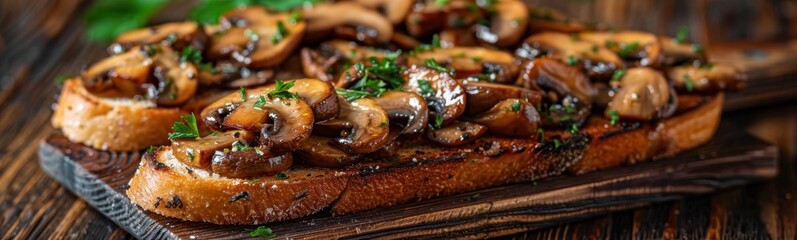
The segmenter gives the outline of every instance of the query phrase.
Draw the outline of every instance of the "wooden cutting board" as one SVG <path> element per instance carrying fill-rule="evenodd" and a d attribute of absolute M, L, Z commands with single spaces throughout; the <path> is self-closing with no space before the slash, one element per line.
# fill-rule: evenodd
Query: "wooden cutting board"
<path fill-rule="evenodd" d="M 324 212 L 297 220 L 267 224 L 281 238 L 350 238 L 354 239 L 393 238 L 489 237 L 509 234 L 650 204 L 679 198 L 685 195 L 705 193 L 762 179 L 774 177 L 777 173 L 777 149 L 743 132 L 729 124 L 723 123 L 714 138 L 707 144 L 671 158 L 580 175 L 563 175 L 534 182 L 515 184 L 342 216 L 333 216 Z M 130 202 L 124 193 L 128 182 L 136 170 L 140 157 L 140 153 L 98 151 L 69 141 L 61 135 L 47 137 L 40 145 L 39 152 L 42 169 L 96 209 L 135 236 L 144 239 L 161 238 L 204 239 L 233 239 L 249 237 L 247 230 L 256 226 L 222 226 L 205 223 L 189 222 L 160 216 L 143 210 Z"/>

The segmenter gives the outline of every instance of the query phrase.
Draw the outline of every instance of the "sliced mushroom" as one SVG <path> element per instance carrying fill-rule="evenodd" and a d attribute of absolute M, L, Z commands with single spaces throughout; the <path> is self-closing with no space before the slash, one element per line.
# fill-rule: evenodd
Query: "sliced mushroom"
<path fill-rule="evenodd" d="M 474 25 L 476 22 L 485 17 L 485 13 L 479 6 L 472 2 L 468 1 L 454 1 L 442 3 L 433 1 L 421 1 L 415 5 L 413 9 L 407 16 L 405 20 L 405 25 L 408 33 L 413 36 L 418 37 L 427 37 L 444 29 L 449 28 L 463 28 Z"/>
<path fill-rule="evenodd" d="M 334 31 L 335 28 L 343 26 L 352 26 L 356 30 L 354 38 L 349 40 L 367 41 L 371 40 L 377 43 L 388 43 L 393 35 L 393 24 L 386 18 L 377 12 L 353 2 L 340 2 L 336 3 L 317 4 L 310 8 L 304 9 L 303 14 L 307 24 L 308 37 L 314 40 L 320 38 L 319 35 L 325 35 L 326 32 Z"/>
<path fill-rule="evenodd" d="M 293 165 L 293 154 L 289 152 L 285 153 L 274 153 L 265 148 L 256 148 L 244 150 L 233 150 L 217 151 L 213 157 L 211 168 L 213 172 L 222 176 L 236 178 L 247 178 L 261 176 L 273 175 L 287 170 Z"/>
<path fill-rule="evenodd" d="M 667 66 L 672 66 L 688 64 L 695 65 L 702 65 L 707 63 L 707 57 L 704 50 L 695 44 L 683 42 L 679 42 L 672 38 L 663 36 L 659 36 L 659 41 L 661 44 L 663 55 L 662 63 Z"/>
<path fill-rule="evenodd" d="M 409 136 L 415 136 L 421 133 L 426 128 L 428 121 L 428 111 L 426 102 L 423 97 L 413 92 L 397 91 L 389 91 L 381 94 L 379 97 L 374 99 L 387 113 L 391 124 L 397 125 L 401 126 L 400 135 Z"/>
<path fill-rule="evenodd" d="M 531 18 L 528 25 L 530 33 L 544 32 L 551 31 L 565 33 L 575 33 L 593 29 L 594 28 L 570 18 L 560 12 L 550 8 L 538 7 L 530 6 L 528 11 Z"/>
<path fill-rule="evenodd" d="M 629 69 L 626 73 L 620 80 L 621 89 L 615 95 L 613 99 L 607 107 L 606 116 L 610 118 L 613 114 L 617 114 L 621 119 L 640 120 L 649 120 L 667 117 L 674 113 L 676 100 L 674 93 L 663 75 L 654 69 L 642 67 Z"/>
<path fill-rule="evenodd" d="M 472 29 L 464 28 L 448 28 L 450 29 L 445 29 L 439 32 L 440 45 L 444 47 L 456 47 L 475 46 L 479 46 L 479 41 L 473 33 Z"/>
<path fill-rule="evenodd" d="M 211 34 L 211 44 L 206 52 L 210 59 L 226 59 L 231 58 L 251 68 L 258 69 L 278 65 L 286 59 L 302 40 L 305 30 L 305 23 L 299 19 L 292 18 L 290 13 L 270 13 L 261 7 L 248 7 L 246 8 L 237 8 L 224 14 L 222 18 L 223 27 Z"/>
<path fill-rule="evenodd" d="M 486 126 L 488 131 L 497 134 L 520 137 L 531 137 L 537 134 L 537 129 L 540 124 L 540 116 L 536 110 L 534 105 L 524 100 L 518 99 L 507 99 L 500 102 L 488 111 L 468 120 Z"/>
<path fill-rule="evenodd" d="M 459 82 L 465 90 L 468 104 L 466 105 L 465 114 L 471 116 L 484 112 L 490 109 L 500 101 L 512 98 L 522 99 L 531 103 L 534 105 L 541 103 L 542 96 L 541 92 L 509 85 L 500 84 L 477 81 L 464 80 Z"/>
<path fill-rule="evenodd" d="M 181 139 L 173 140 L 171 147 L 174 156 L 183 163 L 190 166 L 206 169 L 211 165 L 211 161 L 216 151 L 220 151 L 226 148 L 230 148 L 236 141 L 247 144 L 253 142 L 257 135 L 247 131 L 235 130 L 207 136 L 197 139 Z"/>
<path fill-rule="evenodd" d="M 548 58 L 542 58 L 526 63 L 517 83 L 525 88 L 543 92 L 543 103 L 542 110 L 547 117 L 545 120 L 546 125 L 567 125 L 580 122 L 586 119 L 591 112 L 591 108 L 593 100 L 597 93 L 586 76 L 579 69 L 567 65 L 557 60 Z"/>
<path fill-rule="evenodd" d="M 168 46 L 174 49 L 181 50 L 189 45 L 201 53 L 205 48 L 208 38 L 202 25 L 192 20 L 187 22 L 182 22 L 168 23 L 135 30 L 126 32 L 118 36 L 115 42 L 123 48 L 127 49 L 134 46 L 152 44 L 160 44 Z"/>
<path fill-rule="evenodd" d="M 301 54 L 302 68 L 305 75 L 314 77 L 326 81 L 331 81 L 342 72 L 349 70 L 352 65 L 358 62 L 363 62 L 367 63 L 367 60 L 371 58 L 381 59 L 388 56 L 389 52 L 368 47 L 361 46 L 353 42 L 340 40 L 332 40 L 320 44 L 318 49 L 303 48 Z"/>
<path fill-rule="evenodd" d="M 310 136 L 306 141 L 302 147 L 293 152 L 298 158 L 314 166 L 325 167 L 341 167 L 350 165 L 359 161 L 363 158 L 361 154 L 348 154 L 337 148 L 331 144 L 335 141 L 330 138 L 315 136 Z"/>
<path fill-rule="evenodd" d="M 746 84 L 744 77 L 738 70 L 731 66 L 718 64 L 707 64 L 701 67 L 698 67 L 690 65 L 675 67 L 668 69 L 667 74 L 676 89 L 681 93 L 695 92 L 698 93 L 715 93 L 719 91 L 737 91 L 745 88 Z"/>
<path fill-rule="evenodd" d="M 381 148 L 386 144 L 389 130 L 389 121 L 387 113 L 375 100 L 367 98 L 363 98 L 348 102 L 343 99 L 339 100 L 340 109 L 337 118 L 324 122 L 320 122 L 316 124 L 317 131 L 336 132 L 337 133 L 331 144 L 346 153 L 352 153 L 356 154 L 373 152 Z M 333 129 L 338 131 L 331 131 L 328 129 Z"/>
<path fill-rule="evenodd" d="M 473 78 L 495 82 L 508 83 L 514 80 L 517 76 L 519 70 L 518 66 L 518 62 L 514 60 L 511 54 L 502 51 L 476 47 L 455 47 L 451 48 L 441 48 L 420 52 L 408 58 L 408 65 L 423 65 L 428 59 L 432 59 L 442 65 L 455 69 L 455 78 L 459 79 L 466 78 Z"/>
<path fill-rule="evenodd" d="M 176 53 L 166 46 L 152 45 L 145 45 L 129 50 L 124 53 L 106 58 L 87 69 L 82 75 L 84 84 L 88 90 L 101 96 L 112 96 L 131 97 L 140 95 L 153 100 L 158 104 L 171 106 L 181 104 L 189 100 L 195 94 L 198 84 L 196 67 L 189 62 L 181 62 Z"/>
<path fill-rule="evenodd" d="M 425 98 L 428 106 L 433 116 L 441 116 L 443 120 L 443 125 L 451 122 L 464 113 L 466 102 L 464 89 L 447 73 L 442 72 L 426 67 L 413 65 L 402 73 L 403 78 L 406 80 L 403 88 L 408 91 L 416 92 Z M 422 83 L 425 87 L 420 87 Z M 429 88 L 426 88 L 427 84 Z"/>
<path fill-rule="evenodd" d="M 570 35 L 562 33 L 548 32 L 542 32 L 531 36 L 524 41 L 520 48 L 515 51 L 515 55 L 524 59 L 533 59 L 547 56 L 558 59 L 564 62 L 574 62 L 574 64 L 583 68 L 590 78 L 601 80 L 609 80 L 616 69 L 621 68 L 625 65 L 622 60 L 612 51 L 604 47 L 604 44 L 599 44 L 581 40 L 580 35 Z"/>
<path fill-rule="evenodd" d="M 618 32 L 585 32 L 578 35 L 578 37 L 586 41 L 596 44 L 600 44 L 613 51 L 621 58 L 625 60 L 626 64 L 630 66 L 647 66 L 656 67 L 660 66 L 662 59 L 662 48 L 657 36 L 646 32 L 628 31 L 622 31 Z"/>
<path fill-rule="evenodd" d="M 476 28 L 476 37 L 486 43 L 492 44 L 499 47 L 506 47 L 511 46 L 518 42 L 525 32 L 528 21 L 528 9 L 525 2 L 518 0 L 500 0 L 502 1 L 493 2 L 491 7 L 496 10 L 491 19 L 491 26 L 488 28 L 478 25 Z"/>
<path fill-rule="evenodd" d="M 354 0 L 354 2 L 369 8 L 374 9 L 378 9 L 395 25 L 402 22 L 407 14 L 410 10 L 413 4 L 414 0 Z"/>
<path fill-rule="evenodd" d="M 444 146 L 460 146 L 474 141 L 487 132 L 487 127 L 476 123 L 460 121 L 455 121 L 450 124 L 439 129 L 427 131 L 425 136 L 429 140 Z"/>
<path fill-rule="evenodd" d="M 246 87 L 261 85 L 271 82 L 276 77 L 276 71 L 272 69 L 253 70 L 240 63 L 228 61 L 218 61 L 212 68 L 200 69 L 199 76 L 200 84 L 208 86 L 221 86 L 233 88 Z"/>

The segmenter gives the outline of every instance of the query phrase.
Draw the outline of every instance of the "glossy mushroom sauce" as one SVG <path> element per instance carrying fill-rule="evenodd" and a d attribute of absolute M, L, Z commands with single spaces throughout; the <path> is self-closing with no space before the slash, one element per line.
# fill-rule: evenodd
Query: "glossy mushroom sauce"
<path fill-rule="evenodd" d="M 130 98 L 155 102 L 158 106 L 203 109 L 175 124 L 171 148 L 174 155 L 182 163 L 227 177 L 246 178 L 274 175 L 290 168 L 295 162 L 318 167 L 343 167 L 363 160 L 393 158 L 403 142 L 420 141 L 430 145 L 453 147 L 467 144 L 485 135 L 538 139 L 541 131 L 577 131 L 591 116 L 611 119 L 611 123 L 655 121 L 688 109 L 678 97 L 688 99 L 743 87 L 735 68 L 710 64 L 701 46 L 687 42 L 683 34 L 673 38 L 632 31 L 607 32 L 572 20 L 553 10 L 528 6 L 518 0 L 484 1 L 387 1 L 355 0 L 335 3 L 323 3 L 290 12 L 275 12 L 259 7 L 238 8 L 222 14 L 219 25 L 203 25 L 192 22 L 169 23 L 124 33 L 109 49 L 113 55 L 88 68 L 80 77 L 89 91 L 101 97 Z"/>

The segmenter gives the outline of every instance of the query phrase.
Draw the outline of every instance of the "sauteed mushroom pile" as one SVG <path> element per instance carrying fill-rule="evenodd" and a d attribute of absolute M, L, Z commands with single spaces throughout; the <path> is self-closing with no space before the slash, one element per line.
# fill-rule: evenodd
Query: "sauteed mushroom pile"
<path fill-rule="evenodd" d="M 186 117 L 172 137 L 172 150 L 177 159 L 190 166 L 205 169 L 226 177 L 244 178 L 277 174 L 295 163 L 323 167 L 343 167 L 360 161 L 393 158 L 402 144 L 412 142 L 451 147 L 466 145 L 485 135 L 537 139 L 542 129 L 568 131 L 582 126 L 591 117 L 612 118 L 612 122 L 653 121 L 677 114 L 678 95 L 705 95 L 744 87 L 736 70 L 728 66 L 712 65 L 700 47 L 685 40 L 632 31 L 606 32 L 569 19 L 553 10 L 529 7 L 520 0 L 480 1 L 353 0 L 320 3 L 290 12 L 274 12 L 261 7 L 238 8 L 222 14 L 219 25 L 207 26 L 192 22 L 170 23 L 123 34 L 111 48 L 113 55 L 89 68 L 81 75 L 87 89 L 100 96 L 137 98 L 151 101 L 159 106 L 181 106 L 194 97 L 196 92 L 208 89 L 228 89 L 235 92 L 214 101 L 195 116 Z M 193 124 L 195 129 L 205 128 L 209 134 L 179 134 Z M 286 72 L 305 79 L 274 80 Z"/>

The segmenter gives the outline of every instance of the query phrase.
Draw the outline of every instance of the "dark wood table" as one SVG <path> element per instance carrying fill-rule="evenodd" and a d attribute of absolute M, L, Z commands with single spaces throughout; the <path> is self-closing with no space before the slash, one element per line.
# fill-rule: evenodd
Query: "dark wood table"
<path fill-rule="evenodd" d="M 58 90 L 53 79 L 62 74 L 76 74 L 80 68 L 106 55 L 103 45 L 82 42 L 83 30 L 76 13 L 86 5 L 85 1 L 65 0 L 52 0 L 0 1 L 0 128 L 5 133 L 0 136 L 0 239 L 18 238 L 127 239 L 132 237 L 44 174 L 38 166 L 36 152 L 39 141 L 55 131 L 49 124 L 55 94 Z M 713 47 L 708 50 L 717 53 L 720 60 L 740 63 L 751 76 L 751 88 L 745 92 L 729 96 L 725 118 L 732 119 L 740 127 L 739 131 L 749 131 L 766 140 L 778 144 L 782 151 L 780 174 L 773 180 L 704 196 L 697 196 L 671 202 L 536 230 L 513 236 L 517 238 L 588 239 L 663 238 L 758 239 L 795 239 L 797 232 L 797 168 L 795 164 L 795 147 L 797 143 L 797 70 L 793 63 L 797 55 L 797 50 L 786 44 Z M 759 53 L 750 56 L 743 51 L 749 47 L 765 52 L 763 59 Z"/>

